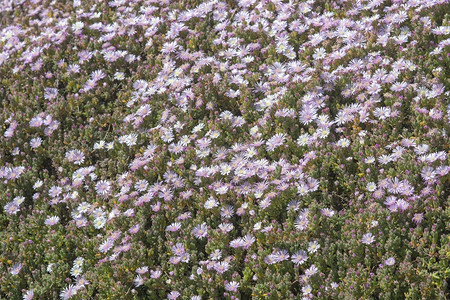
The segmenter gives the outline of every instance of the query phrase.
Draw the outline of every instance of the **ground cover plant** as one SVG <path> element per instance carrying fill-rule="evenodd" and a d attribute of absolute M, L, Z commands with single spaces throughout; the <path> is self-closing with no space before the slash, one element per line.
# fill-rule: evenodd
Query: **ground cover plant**
<path fill-rule="evenodd" d="M 0 299 L 449 299 L 450 258 L 449 161 L 449 4 L 447 0 L 225 0 L 106 0 L 0 0 Z"/>

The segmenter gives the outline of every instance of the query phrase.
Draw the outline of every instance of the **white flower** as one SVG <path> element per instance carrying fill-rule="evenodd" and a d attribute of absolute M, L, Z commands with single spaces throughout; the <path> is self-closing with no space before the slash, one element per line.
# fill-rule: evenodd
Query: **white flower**
<path fill-rule="evenodd" d="M 16 263 L 18 264 L 13 265 L 10 271 L 10 275 L 11 274 L 14 276 L 16 276 L 20 271 L 22 267 L 22 264 L 20 263 Z"/>
<path fill-rule="evenodd" d="M 74 277 L 78 277 L 82 275 L 82 270 L 80 266 L 74 266 L 71 270 L 71 275 Z"/>
<path fill-rule="evenodd" d="M 82 257 L 77 257 L 74 261 L 74 266 L 78 266 L 79 267 L 83 266 L 84 260 L 84 258 Z"/>
<path fill-rule="evenodd" d="M 41 180 L 39 180 L 35 182 L 33 186 L 33 189 L 37 189 L 43 185 L 43 181 Z"/>
<path fill-rule="evenodd" d="M 375 158 L 371 156 L 370 156 L 365 159 L 365 163 L 370 164 L 371 164 L 375 162 Z"/>
<path fill-rule="evenodd" d="M 114 148 L 114 142 L 111 142 L 106 144 L 106 149 L 109 150 L 115 149 Z"/>
<path fill-rule="evenodd" d="M 376 190 L 377 186 L 374 182 L 371 182 L 367 183 L 366 187 L 368 191 L 372 192 Z"/>
<path fill-rule="evenodd" d="M 77 22 L 72 25 L 72 30 L 75 31 L 82 30 L 80 29 L 84 28 L 84 23 L 80 21 Z"/>
<path fill-rule="evenodd" d="M 199 124 L 192 129 L 192 132 L 193 134 L 198 132 L 202 130 L 204 127 L 205 126 L 204 123 L 201 123 Z"/>
<path fill-rule="evenodd" d="M 144 279 L 139 275 L 137 275 L 134 280 L 134 283 L 136 287 L 138 287 L 144 284 Z"/>
<path fill-rule="evenodd" d="M 48 265 L 46 269 L 48 273 L 51 273 L 53 271 L 53 267 L 55 264 L 56 263 L 52 263 L 48 264 Z"/>
<path fill-rule="evenodd" d="M 215 199 L 211 198 L 205 202 L 204 207 L 204 208 L 209 209 L 211 209 L 218 206 L 218 202 Z"/>
<path fill-rule="evenodd" d="M 106 218 L 102 216 L 100 217 L 99 217 L 95 219 L 93 224 L 96 229 L 100 229 L 104 227 L 106 223 Z"/>
<path fill-rule="evenodd" d="M 261 229 L 262 223 L 260 222 L 256 223 L 254 226 L 254 230 L 256 230 L 256 231 Z"/>
<path fill-rule="evenodd" d="M 308 250 L 309 253 L 313 253 L 317 252 L 317 251 L 320 247 L 320 243 L 319 245 L 317 241 L 313 241 L 315 242 L 309 242 L 309 246 L 307 250 Z"/>
<path fill-rule="evenodd" d="M 253 126 L 250 130 L 250 134 L 253 136 L 257 134 L 258 132 L 258 128 L 257 126 Z"/>
<path fill-rule="evenodd" d="M 365 234 L 364 234 L 361 240 L 362 243 L 365 244 L 369 245 L 373 243 L 375 240 L 375 239 L 372 234 L 373 233 L 367 233 Z"/>
<path fill-rule="evenodd" d="M 304 134 L 298 137 L 297 142 L 300 146 L 304 146 L 308 144 L 309 138 L 310 137 L 309 134 Z"/>
<path fill-rule="evenodd" d="M 19 206 L 25 201 L 25 198 L 22 196 L 18 196 L 14 198 L 13 201 L 13 202 Z"/>
<path fill-rule="evenodd" d="M 338 146 L 343 147 L 344 147 L 344 148 L 349 146 L 350 145 L 350 141 L 346 138 L 343 138 L 339 140 L 337 144 Z"/>
<path fill-rule="evenodd" d="M 116 72 L 114 75 L 114 79 L 118 80 L 122 80 L 125 79 L 125 76 L 123 72 Z"/>
<path fill-rule="evenodd" d="M 51 216 L 53 217 L 48 217 L 45 222 L 45 225 L 52 226 L 57 224 L 60 220 L 61 219 L 57 216 Z"/>
<path fill-rule="evenodd" d="M 101 141 L 95 143 L 93 147 L 94 150 L 101 149 L 105 146 L 105 141 L 101 140 Z"/>
<path fill-rule="evenodd" d="M 307 286 L 302 287 L 302 291 L 303 295 L 309 295 L 312 291 L 312 287 L 309 285 L 305 285 Z"/>

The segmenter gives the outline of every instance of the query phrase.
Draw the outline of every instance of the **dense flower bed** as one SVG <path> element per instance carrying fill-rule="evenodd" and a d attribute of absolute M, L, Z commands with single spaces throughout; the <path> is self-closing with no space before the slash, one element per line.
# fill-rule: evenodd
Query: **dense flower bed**
<path fill-rule="evenodd" d="M 0 205 L 0 299 L 305 299 L 445 299 L 449 297 L 450 258 L 449 157 L 449 0 L 310 0 L 306 1 L 254 0 L 227 1 L 125 0 L 101 1 L 88 0 L 0 0 Z"/>

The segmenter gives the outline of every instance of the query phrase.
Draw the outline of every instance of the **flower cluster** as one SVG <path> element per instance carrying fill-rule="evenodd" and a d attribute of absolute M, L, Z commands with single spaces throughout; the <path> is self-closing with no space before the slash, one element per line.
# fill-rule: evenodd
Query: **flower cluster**
<path fill-rule="evenodd" d="M 0 2 L 0 124 L 0 204 L 1 209 L 0 299 L 442 299 L 449 298 L 448 290 L 450 165 L 448 155 L 450 112 L 448 87 L 450 32 L 447 0 L 295 0 L 177 1 L 135 0 L 81 1 L 20 0 Z"/>

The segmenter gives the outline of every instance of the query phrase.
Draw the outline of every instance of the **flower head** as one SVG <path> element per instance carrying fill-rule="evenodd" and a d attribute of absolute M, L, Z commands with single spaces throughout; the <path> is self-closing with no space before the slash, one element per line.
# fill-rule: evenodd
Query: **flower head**
<path fill-rule="evenodd" d="M 391 266 L 395 264 L 395 262 L 396 262 L 394 257 L 389 257 L 391 258 L 386 259 L 384 263 L 386 264 L 384 265 Z"/>

